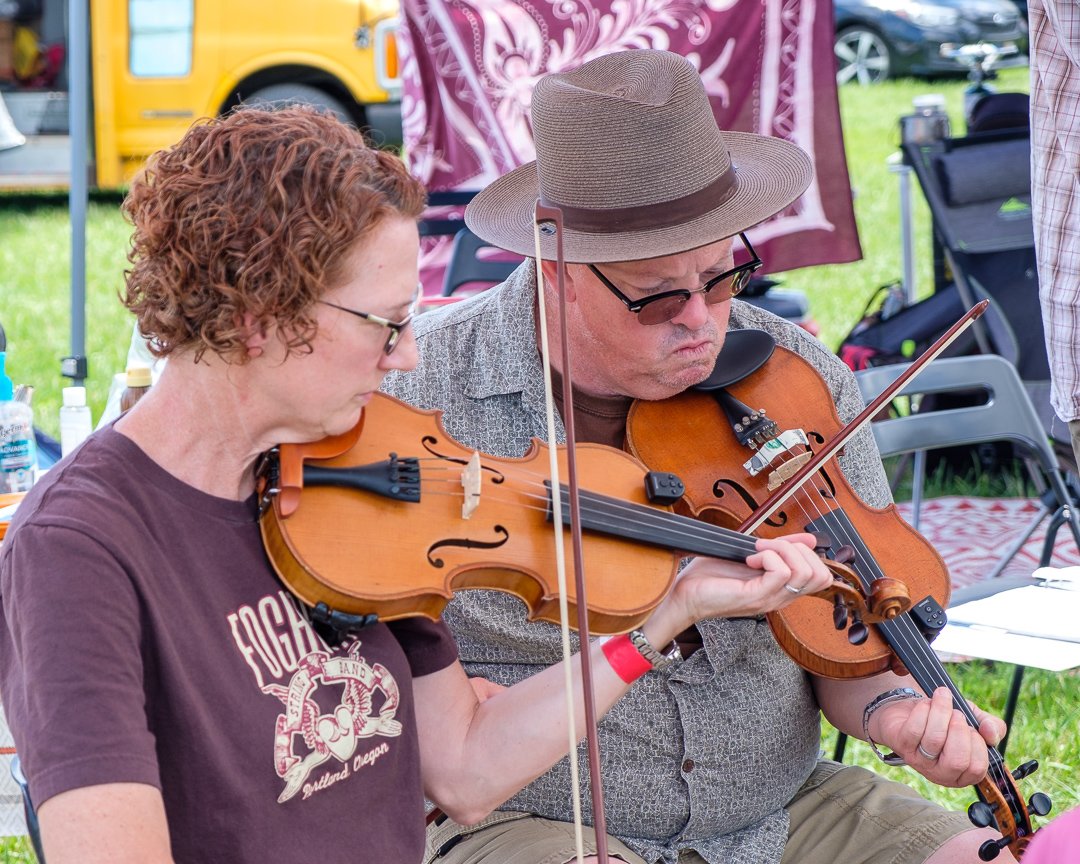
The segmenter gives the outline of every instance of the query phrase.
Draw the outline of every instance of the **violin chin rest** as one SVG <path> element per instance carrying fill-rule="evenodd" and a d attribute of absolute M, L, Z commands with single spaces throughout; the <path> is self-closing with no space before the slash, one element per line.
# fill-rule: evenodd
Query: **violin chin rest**
<path fill-rule="evenodd" d="M 704 381 L 696 385 L 692 389 L 706 392 L 725 388 L 740 381 L 760 368 L 771 356 L 775 347 L 775 341 L 769 333 L 755 329 L 728 330 L 724 343 L 712 372 Z"/>

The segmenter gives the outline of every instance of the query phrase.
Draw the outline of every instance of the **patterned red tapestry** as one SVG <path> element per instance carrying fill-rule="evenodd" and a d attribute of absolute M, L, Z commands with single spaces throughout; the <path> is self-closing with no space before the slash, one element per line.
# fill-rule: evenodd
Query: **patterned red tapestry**
<path fill-rule="evenodd" d="M 478 190 L 496 177 L 534 158 L 529 112 L 532 87 L 544 73 L 567 70 L 610 52 L 639 48 L 667 49 L 686 56 L 700 70 L 721 128 L 785 137 L 808 151 L 815 165 L 815 179 L 807 192 L 788 210 L 748 233 L 771 272 L 812 265 L 857 260 L 861 255 L 855 224 L 838 107 L 833 52 L 833 12 L 830 0 L 536 0 L 403 0 L 400 40 L 404 137 L 410 169 L 432 190 Z M 425 265 L 441 264 L 429 249 Z"/>

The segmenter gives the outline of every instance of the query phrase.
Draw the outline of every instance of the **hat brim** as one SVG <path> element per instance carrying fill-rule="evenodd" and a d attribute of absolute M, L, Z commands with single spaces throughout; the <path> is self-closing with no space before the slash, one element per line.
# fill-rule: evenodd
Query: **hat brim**
<path fill-rule="evenodd" d="M 810 159 L 800 148 L 784 140 L 750 133 L 724 132 L 724 136 L 738 180 L 736 192 L 713 209 L 681 224 L 639 231 L 604 233 L 584 232 L 566 228 L 563 233 L 564 260 L 571 263 L 600 263 L 638 260 L 674 254 L 703 246 L 746 230 L 783 210 L 803 193 L 814 176 Z M 497 247 L 529 257 L 535 257 L 534 210 L 539 193 L 536 162 L 530 162 L 497 179 L 474 197 L 465 211 L 466 224 L 478 236 Z M 545 258 L 555 257 L 555 237 L 541 235 L 541 249 Z"/>

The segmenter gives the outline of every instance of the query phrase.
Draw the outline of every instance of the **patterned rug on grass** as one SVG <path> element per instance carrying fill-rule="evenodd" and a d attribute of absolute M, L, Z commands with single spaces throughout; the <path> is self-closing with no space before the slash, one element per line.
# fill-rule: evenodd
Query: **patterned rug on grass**
<path fill-rule="evenodd" d="M 1001 555 L 1022 536 L 1039 511 L 1037 499 L 997 499 L 958 497 L 944 497 L 923 502 L 919 530 L 934 546 L 947 564 L 954 589 L 967 586 L 986 578 L 992 571 Z M 1030 575 L 1038 566 L 1050 520 L 1048 516 L 1012 560 L 1001 575 L 1005 577 L 1020 577 Z M 1080 552 L 1067 526 L 1062 526 L 1057 533 L 1050 566 L 1060 567 L 1080 565 Z M 906 503 L 898 505 L 902 515 L 911 521 L 911 505 Z"/>

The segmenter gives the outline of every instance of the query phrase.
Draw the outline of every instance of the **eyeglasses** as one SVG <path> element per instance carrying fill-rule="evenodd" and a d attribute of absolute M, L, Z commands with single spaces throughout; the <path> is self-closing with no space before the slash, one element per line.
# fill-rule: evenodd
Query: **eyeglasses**
<path fill-rule="evenodd" d="M 681 289 L 663 292 L 634 301 L 621 291 L 594 265 L 587 265 L 593 273 L 629 310 L 636 315 L 641 325 L 653 325 L 667 322 L 678 316 L 694 293 L 702 293 L 706 303 L 711 305 L 725 302 L 738 294 L 745 288 L 751 277 L 763 264 L 745 234 L 739 233 L 739 238 L 751 256 L 751 260 L 722 273 L 706 282 L 698 289 Z"/>
<path fill-rule="evenodd" d="M 390 355 L 399 343 L 402 334 L 410 325 L 416 315 L 422 293 L 422 284 L 418 284 L 415 292 L 410 302 L 409 311 L 405 318 L 400 321 L 392 321 L 384 317 L 351 309 L 329 301 L 322 300 L 318 302 L 356 316 L 362 319 L 389 329 L 389 333 L 383 348 L 385 354 Z"/>

